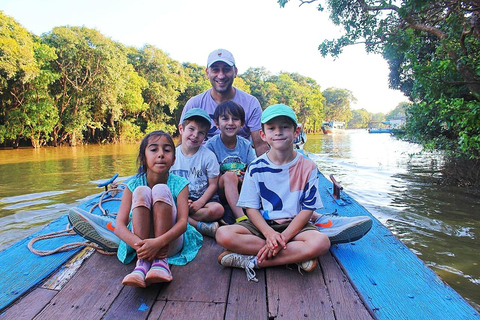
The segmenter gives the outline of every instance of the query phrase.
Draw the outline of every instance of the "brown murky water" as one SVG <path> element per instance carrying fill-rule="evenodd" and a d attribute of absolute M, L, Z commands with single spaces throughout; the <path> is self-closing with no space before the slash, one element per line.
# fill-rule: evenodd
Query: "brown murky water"
<path fill-rule="evenodd" d="M 386 134 L 369 134 L 363 130 L 349 130 L 344 135 L 309 135 L 305 149 L 317 163 L 320 169 L 326 176 L 333 174 L 347 192 L 364 206 L 396 235 L 428 265 L 480 311 L 480 221 L 479 217 L 480 199 L 479 194 L 460 188 L 439 185 L 441 158 L 438 154 L 422 153 L 420 146 L 397 140 Z M 123 178 L 133 175 L 137 170 L 136 158 L 138 150 L 138 144 L 71 147 L 32 149 L 0 150 L 0 251 L 40 228 L 45 224 L 66 213 L 69 208 L 102 191 L 96 185 L 117 173 Z"/>

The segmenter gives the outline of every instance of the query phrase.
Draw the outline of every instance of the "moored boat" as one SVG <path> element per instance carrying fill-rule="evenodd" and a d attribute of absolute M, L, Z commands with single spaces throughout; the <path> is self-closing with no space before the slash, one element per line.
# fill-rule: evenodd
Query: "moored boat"
<path fill-rule="evenodd" d="M 257 272 L 260 284 L 246 282 L 244 270 L 224 268 L 217 264 L 216 258 L 222 249 L 211 239 L 204 239 L 204 248 L 192 262 L 185 266 L 171 268 L 175 279 L 172 283 L 144 289 L 123 287 L 119 284 L 123 275 L 132 270 L 132 265 L 124 266 L 114 257 L 95 254 L 89 258 L 73 277 L 60 290 L 52 289 L 52 284 L 37 286 L 56 269 L 67 270 L 65 263 L 81 249 L 75 249 L 47 256 L 40 256 L 30 253 L 26 246 L 33 236 L 23 240 L 4 251 L 0 252 L 0 263 L 4 280 L 1 286 L 0 312 L 4 319 L 33 318 L 86 318 L 90 319 L 111 318 L 192 318 L 200 319 L 223 318 L 298 318 L 303 317 L 329 319 L 349 318 L 356 319 L 480 319 L 479 314 L 462 297 L 446 284 L 411 251 L 365 209 L 346 193 L 334 187 L 326 177 L 319 173 L 319 191 L 325 207 L 320 213 L 338 212 L 343 216 L 369 215 L 374 221 L 372 230 L 359 241 L 332 246 L 330 254 L 319 258 L 321 268 L 312 273 L 301 275 L 295 271 L 280 267 L 262 269 Z M 78 207 L 100 214 L 117 212 L 119 201 L 109 199 L 118 199 L 122 191 L 100 195 L 83 203 Z M 49 224 L 40 234 L 63 230 L 66 225 L 66 216 Z M 38 249 L 56 247 L 48 240 L 34 245 Z M 71 242 L 57 238 L 51 242 L 62 243 Z M 81 241 L 74 234 L 72 241 Z M 202 274 L 193 278 L 192 274 Z M 22 297 L 16 304 L 12 302 Z"/>
<path fill-rule="evenodd" d="M 345 122 L 337 121 L 330 121 L 328 122 L 323 122 L 321 128 L 324 134 L 333 134 L 344 133 L 345 129 Z"/>
<path fill-rule="evenodd" d="M 367 129 L 369 133 L 391 133 L 391 125 L 389 121 L 370 121 L 368 125 L 368 129 Z"/>

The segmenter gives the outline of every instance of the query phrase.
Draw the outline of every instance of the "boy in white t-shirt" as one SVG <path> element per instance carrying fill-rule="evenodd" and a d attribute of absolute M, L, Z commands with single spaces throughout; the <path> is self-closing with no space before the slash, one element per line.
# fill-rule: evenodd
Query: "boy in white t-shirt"
<path fill-rule="evenodd" d="M 222 218 L 224 213 L 224 208 L 219 202 L 216 192 L 218 188 L 219 170 L 219 165 L 216 157 L 214 153 L 202 145 L 203 142 L 211 125 L 210 116 L 202 109 L 194 108 L 186 112 L 183 121 L 179 126 L 179 130 L 181 135 L 181 145 L 176 147 L 176 161 L 169 171 L 175 174 L 189 179 L 189 194 L 188 199 L 189 213 L 188 222 L 193 226 L 201 233 L 208 236 L 214 237 L 219 225 L 216 221 Z"/>
<path fill-rule="evenodd" d="M 269 151 L 253 161 L 247 169 L 237 205 L 246 209 L 248 220 L 244 220 L 234 225 L 219 227 L 216 236 L 217 243 L 227 249 L 218 258 L 218 262 L 224 266 L 242 268 L 246 270 L 248 280 L 256 280 L 254 268 L 265 267 L 297 263 L 300 268 L 308 272 L 313 271 L 317 265 L 317 257 L 329 251 L 330 242 L 327 236 L 323 234 L 309 221 L 314 211 L 323 207 L 318 191 L 318 172 L 316 164 L 293 149 L 295 139 L 300 132 L 295 114 L 291 108 L 282 104 L 276 104 L 265 109 L 261 118 L 262 128 L 259 135 L 270 147 Z"/>

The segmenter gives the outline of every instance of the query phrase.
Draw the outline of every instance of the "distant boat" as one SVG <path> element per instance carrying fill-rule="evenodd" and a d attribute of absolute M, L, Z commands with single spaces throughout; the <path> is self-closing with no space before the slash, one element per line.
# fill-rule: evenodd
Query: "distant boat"
<path fill-rule="evenodd" d="M 368 129 L 367 129 L 369 133 L 391 133 L 391 129 L 390 122 L 388 121 L 371 121 L 368 126 Z"/>
<path fill-rule="evenodd" d="M 323 122 L 321 128 L 324 134 L 328 134 L 343 133 L 345 130 L 345 122 L 337 121 L 331 121 L 329 122 Z"/>
<path fill-rule="evenodd" d="M 389 128 L 372 128 L 367 130 L 369 131 L 367 132 L 372 133 L 391 133 L 391 129 Z"/>

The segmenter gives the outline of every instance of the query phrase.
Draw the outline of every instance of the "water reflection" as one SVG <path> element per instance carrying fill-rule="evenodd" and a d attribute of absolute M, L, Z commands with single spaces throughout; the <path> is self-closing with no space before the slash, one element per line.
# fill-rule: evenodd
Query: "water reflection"
<path fill-rule="evenodd" d="M 47 223 L 68 212 L 69 208 L 83 201 L 88 197 L 102 191 L 95 187 L 101 179 L 107 179 L 117 172 L 122 176 L 129 176 L 135 173 L 138 145 L 134 144 L 128 145 L 94 145 L 90 146 L 34 149 L 0 150 L 0 250 L 37 230 Z"/>
<path fill-rule="evenodd" d="M 480 311 L 480 269 L 478 265 L 480 255 L 479 220 L 476 216 L 480 203 L 479 195 L 461 188 L 442 185 L 440 169 L 443 164 L 441 154 L 423 152 L 420 146 L 396 139 L 387 134 L 369 134 L 363 130 L 349 130 L 347 135 L 319 135 L 309 136 L 304 150 L 313 153 L 312 157 L 326 176 L 333 174 L 347 192 L 365 207 L 429 265 L 446 281 L 466 298 Z"/>

